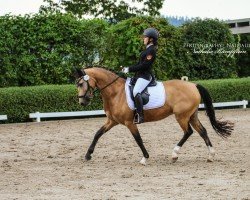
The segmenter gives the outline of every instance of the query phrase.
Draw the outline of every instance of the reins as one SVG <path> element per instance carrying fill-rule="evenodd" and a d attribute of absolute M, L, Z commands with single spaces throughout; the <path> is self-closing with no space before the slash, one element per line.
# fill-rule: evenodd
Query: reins
<path fill-rule="evenodd" d="M 99 89 L 100 91 L 100 92 L 106 88 L 111 85 L 119 79 L 121 77 L 118 76 L 117 78 L 112 81 L 112 82 L 103 87 L 104 88 Z"/>

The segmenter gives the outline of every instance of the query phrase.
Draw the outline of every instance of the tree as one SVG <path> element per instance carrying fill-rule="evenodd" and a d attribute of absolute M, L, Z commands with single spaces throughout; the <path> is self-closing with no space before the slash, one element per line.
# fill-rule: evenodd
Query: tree
<path fill-rule="evenodd" d="M 234 37 L 226 24 L 218 20 L 208 19 L 201 20 L 200 18 L 195 20 L 187 23 L 181 28 L 183 33 L 182 44 L 186 49 L 186 53 L 191 55 L 193 61 L 189 63 L 189 70 L 193 79 L 210 79 L 235 77 L 237 76 L 236 67 L 236 58 L 234 52 L 236 51 L 238 42 Z"/>
<path fill-rule="evenodd" d="M 238 75 L 240 77 L 246 77 L 250 76 L 250 42 L 250 34 L 248 33 L 244 34 L 239 35 L 240 39 L 240 50 L 241 52 L 237 55 L 237 59 Z"/>
<path fill-rule="evenodd" d="M 126 2 L 122 0 L 82 0 L 62 0 L 58 3 L 56 3 L 52 0 L 45 0 L 43 1 L 49 4 L 46 6 L 41 6 L 40 10 L 41 12 L 54 11 L 65 10 L 63 11 L 69 12 L 79 17 L 83 17 L 85 15 L 90 15 L 96 17 L 101 17 L 107 19 L 112 22 L 117 22 L 138 15 L 147 14 L 145 15 L 155 16 L 160 14 L 159 11 L 162 7 L 164 0 L 131 0 L 130 2 Z M 137 5 L 130 5 L 131 3 Z M 141 9 L 137 7 L 142 7 Z"/>
<path fill-rule="evenodd" d="M 157 58 L 155 62 L 153 67 L 155 74 L 158 79 L 163 80 L 175 78 L 179 78 L 184 75 L 189 75 L 185 65 L 187 62 L 189 54 L 185 54 L 184 49 L 181 44 L 181 32 L 175 27 L 169 24 L 165 18 L 157 18 L 141 16 L 142 17 L 137 17 L 131 18 L 110 26 L 110 33 L 107 39 L 107 50 L 103 56 L 104 58 L 104 65 L 116 71 L 120 71 L 119 66 L 129 66 L 137 63 L 139 58 L 140 54 L 144 47 L 141 36 L 144 30 L 149 27 L 154 27 L 159 31 L 160 35 L 158 42 L 159 44 L 157 52 Z"/>
<path fill-rule="evenodd" d="M 1 34 L 0 39 L 0 87 L 15 86 L 24 86 L 48 84 L 56 84 L 69 83 L 71 72 L 74 66 L 89 66 L 96 62 L 96 58 L 102 59 L 101 55 L 103 51 L 106 51 L 104 39 L 109 25 L 105 20 L 98 19 L 88 20 L 82 19 L 80 20 L 70 14 L 56 13 L 54 14 L 45 15 L 37 14 L 38 15 L 12 16 L 7 15 L 0 17 L 0 30 Z"/>

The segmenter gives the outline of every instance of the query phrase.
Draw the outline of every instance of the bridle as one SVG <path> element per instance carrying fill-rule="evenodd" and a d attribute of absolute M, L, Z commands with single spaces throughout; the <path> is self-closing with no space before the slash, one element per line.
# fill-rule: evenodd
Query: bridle
<path fill-rule="evenodd" d="M 87 83 L 87 89 L 84 95 L 81 95 L 77 97 L 80 98 L 86 98 L 86 97 L 90 99 L 91 99 L 95 96 L 94 95 L 90 96 L 87 96 L 87 94 L 94 94 L 99 90 L 101 92 L 108 87 L 118 80 L 120 77 L 118 76 L 112 81 L 108 84 L 102 88 L 100 90 L 98 87 L 95 89 L 89 84 L 89 80 L 90 78 L 83 70 L 83 75 L 79 78 L 78 79 L 76 83 L 77 87 L 79 87 L 82 85 L 78 83 L 82 80 Z"/>
<path fill-rule="evenodd" d="M 88 93 L 92 94 L 91 93 L 93 94 L 95 91 L 96 90 L 92 87 L 90 85 L 88 80 L 86 80 L 86 76 L 87 76 L 89 75 L 85 75 L 83 76 L 82 76 L 78 79 L 76 83 L 77 87 L 81 87 L 82 84 L 78 82 L 80 82 L 82 80 L 87 83 L 87 89 L 84 95 L 80 95 L 80 97 L 78 94 L 78 98 L 86 98 L 86 97 L 88 98 L 93 98 L 88 96 L 88 97 L 87 96 Z"/>

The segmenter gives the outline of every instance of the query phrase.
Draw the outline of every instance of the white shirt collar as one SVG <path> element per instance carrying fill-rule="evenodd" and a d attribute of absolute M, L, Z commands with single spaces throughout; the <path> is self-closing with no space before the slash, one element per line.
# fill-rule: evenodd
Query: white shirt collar
<path fill-rule="evenodd" d="M 147 48 L 153 45 L 152 42 L 151 44 L 149 44 L 145 47 Z"/>

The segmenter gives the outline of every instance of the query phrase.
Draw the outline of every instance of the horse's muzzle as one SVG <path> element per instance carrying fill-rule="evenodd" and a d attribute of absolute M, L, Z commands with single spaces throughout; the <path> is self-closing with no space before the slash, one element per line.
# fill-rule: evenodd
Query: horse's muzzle
<path fill-rule="evenodd" d="M 85 106 L 89 105 L 90 101 L 90 98 L 86 96 L 87 97 L 83 97 L 79 98 L 79 104 L 83 106 Z"/>
<path fill-rule="evenodd" d="M 82 106 L 86 106 L 91 102 L 89 101 L 83 101 L 85 102 L 80 102 L 80 105 Z"/>

